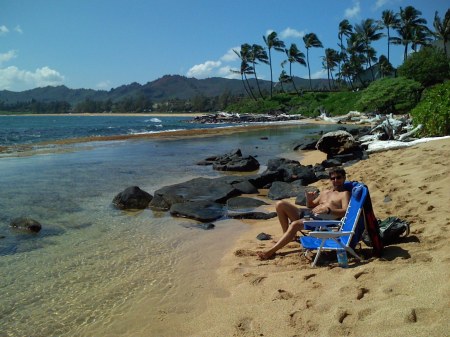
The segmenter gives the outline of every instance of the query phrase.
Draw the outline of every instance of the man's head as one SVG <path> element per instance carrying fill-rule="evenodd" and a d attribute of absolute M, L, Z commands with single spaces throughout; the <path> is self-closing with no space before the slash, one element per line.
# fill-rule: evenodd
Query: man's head
<path fill-rule="evenodd" d="M 334 187 L 338 187 L 343 186 L 344 183 L 346 178 L 346 173 L 343 167 L 333 167 L 328 171 L 330 180 L 331 180 Z"/>

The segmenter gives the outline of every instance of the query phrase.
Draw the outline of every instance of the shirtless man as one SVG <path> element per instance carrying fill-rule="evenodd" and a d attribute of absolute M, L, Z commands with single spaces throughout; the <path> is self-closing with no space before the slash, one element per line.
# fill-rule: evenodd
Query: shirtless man
<path fill-rule="evenodd" d="M 333 186 L 332 190 L 326 190 L 317 197 L 317 192 L 306 192 L 306 206 L 311 209 L 314 219 L 339 219 L 344 216 L 348 206 L 350 198 L 350 192 L 343 189 L 346 176 L 344 168 L 333 168 L 328 172 Z M 301 219 L 299 209 L 294 205 L 286 201 L 279 201 L 276 205 L 276 210 L 281 227 L 283 231 L 283 235 L 277 243 L 271 248 L 265 251 L 257 252 L 257 254 L 262 261 L 273 257 L 276 252 L 294 239 L 298 231 L 303 229 L 304 218 Z"/>

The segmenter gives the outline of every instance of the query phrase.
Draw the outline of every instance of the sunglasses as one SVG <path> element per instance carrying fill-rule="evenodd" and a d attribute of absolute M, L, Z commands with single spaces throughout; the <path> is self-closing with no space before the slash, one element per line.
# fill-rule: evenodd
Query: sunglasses
<path fill-rule="evenodd" d="M 339 180 L 343 179 L 343 176 L 337 176 L 333 177 L 330 177 L 330 180 Z"/>

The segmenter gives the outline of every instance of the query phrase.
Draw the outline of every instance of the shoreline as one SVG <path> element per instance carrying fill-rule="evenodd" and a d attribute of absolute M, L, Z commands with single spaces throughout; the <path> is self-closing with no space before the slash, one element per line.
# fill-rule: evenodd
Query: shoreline
<path fill-rule="evenodd" d="M 383 257 L 379 259 L 372 258 L 363 263 L 352 264 L 348 269 L 337 268 L 335 264 L 321 266 L 313 268 L 300 256 L 301 246 L 297 243 L 290 243 L 278 253 L 275 258 L 267 261 L 258 261 L 255 251 L 270 247 L 270 242 L 257 240 L 256 235 L 262 232 L 270 234 L 276 239 L 282 234 L 276 219 L 264 220 L 244 220 L 250 226 L 233 244 L 233 249 L 225 253 L 216 272 L 218 285 L 229 295 L 224 298 L 210 296 L 204 311 L 188 319 L 191 336 L 203 335 L 207 336 L 220 335 L 247 336 L 251 335 L 278 336 L 304 335 L 306 330 L 311 336 L 401 336 L 424 335 L 445 336 L 450 329 L 448 318 L 450 311 L 447 304 L 450 288 L 448 281 L 450 267 L 449 250 L 447 243 L 450 236 L 450 218 L 447 211 L 450 192 L 447 186 L 450 182 L 450 170 L 445 163 L 450 151 L 450 139 L 440 139 L 406 148 L 389 150 L 372 154 L 366 159 L 346 168 L 349 180 L 361 181 L 369 187 L 376 217 L 382 219 L 391 216 L 397 216 L 410 222 L 411 234 L 401 242 L 385 247 Z M 318 151 L 302 151 L 301 163 L 310 164 L 324 156 Z M 327 182 L 319 181 L 313 185 L 321 188 L 328 186 Z M 430 293 L 429 284 L 439 285 Z M 274 201 L 270 201 L 268 208 L 274 208 Z M 211 321 L 216 322 L 214 326 L 209 325 Z M 386 195 L 392 200 L 386 202 Z"/>
<path fill-rule="evenodd" d="M 321 125 L 334 124 L 328 122 L 313 120 L 315 119 L 304 119 L 296 122 L 278 122 L 259 124 L 242 124 L 234 126 L 220 127 L 202 129 L 176 130 L 137 134 L 106 136 L 84 137 L 55 140 L 56 141 L 48 141 L 30 144 L 21 144 L 9 146 L 0 146 L 0 154 L 7 154 L 11 156 L 17 156 L 32 155 L 39 150 L 39 153 L 51 153 L 57 151 L 61 151 L 61 149 L 45 148 L 51 145 L 57 145 L 61 146 L 96 142 L 121 141 L 151 139 L 159 139 L 164 140 L 190 138 L 199 138 L 233 134 L 236 133 L 241 133 L 253 130 L 260 130 L 294 128 L 300 125 L 305 125 L 312 124 Z"/>

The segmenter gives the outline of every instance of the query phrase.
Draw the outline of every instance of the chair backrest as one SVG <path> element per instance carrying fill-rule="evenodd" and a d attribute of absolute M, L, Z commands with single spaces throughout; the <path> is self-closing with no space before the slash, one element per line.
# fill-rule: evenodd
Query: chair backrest
<path fill-rule="evenodd" d="M 349 235 L 341 237 L 341 242 L 345 245 L 354 248 L 361 238 L 363 232 L 365 228 L 364 222 L 365 220 L 363 207 L 367 196 L 368 189 L 364 184 L 356 182 L 346 182 L 345 185 L 346 190 L 351 188 L 351 196 L 349 204 L 345 215 L 343 219 L 343 223 L 341 229 L 343 231 L 354 232 L 354 234 Z"/>

